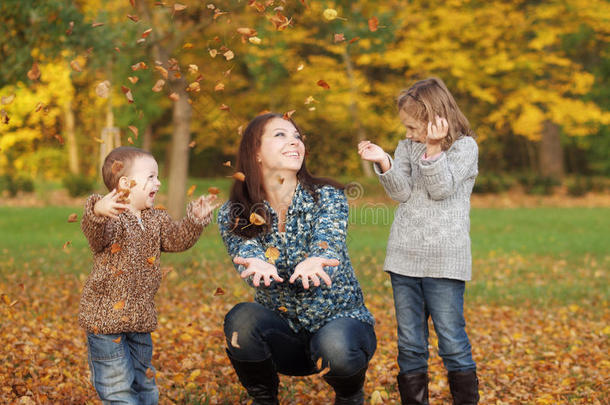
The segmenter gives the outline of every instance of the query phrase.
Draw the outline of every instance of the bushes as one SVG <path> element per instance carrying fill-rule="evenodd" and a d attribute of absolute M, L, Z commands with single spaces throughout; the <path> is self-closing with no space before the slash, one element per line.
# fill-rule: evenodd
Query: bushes
<path fill-rule="evenodd" d="M 519 177 L 519 182 L 523 187 L 524 191 L 528 194 L 537 195 L 549 195 L 553 194 L 555 186 L 561 186 L 561 182 L 551 177 L 542 176 L 535 174 L 526 174 Z"/>
<path fill-rule="evenodd" d="M 473 190 L 474 193 L 498 193 L 506 191 L 513 187 L 515 183 L 514 179 L 506 175 L 500 175 L 493 173 L 488 173 L 477 176 Z"/>
<path fill-rule="evenodd" d="M 0 177 L 0 193 L 4 193 L 6 191 L 8 195 L 12 197 L 16 196 L 19 191 L 28 192 L 34 192 L 34 183 L 32 178 L 24 174 L 20 174 L 15 176 L 9 174 L 5 174 Z"/>
<path fill-rule="evenodd" d="M 63 184 L 70 196 L 74 197 L 83 196 L 89 194 L 93 191 L 95 186 L 95 182 L 91 179 L 85 176 L 81 175 L 75 175 L 71 174 L 66 176 L 63 180 Z"/>

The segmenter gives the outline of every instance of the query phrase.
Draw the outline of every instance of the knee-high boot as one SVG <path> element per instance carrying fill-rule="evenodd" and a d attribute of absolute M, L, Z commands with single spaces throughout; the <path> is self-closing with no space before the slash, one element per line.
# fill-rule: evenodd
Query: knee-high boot
<path fill-rule="evenodd" d="M 454 405 L 477 405 L 479 400 L 478 385 L 478 378 L 475 370 L 468 370 L 466 371 L 452 371 L 448 372 L 448 379 Z"/>
<path fill-rule="evenodd" d="M 414 373 L 404 373 L 398 375 L 397 379 L 402 405 L 429 405 L 428 392 L 428 376 L 426 372 L 416 372 Z"/>
<path fill-rule="evenodd" d="M 241 383 L 254 400 L 253 405 L 279 405 L 278 396 L 279 378 L 273 362 L 271 358 L 258 362 L 249 362 L 239 361 L 231 357 L 227 350 L 227 354 Z"/>
<path fill-rule="evenodd" d="M 364 394 L 363 387 L 368 366 L 360 370 L 355 374 L 351 376 L 330 376 L 326 375 L 322 378 L 335 390 L 335 405 L 364 405 Z"/>

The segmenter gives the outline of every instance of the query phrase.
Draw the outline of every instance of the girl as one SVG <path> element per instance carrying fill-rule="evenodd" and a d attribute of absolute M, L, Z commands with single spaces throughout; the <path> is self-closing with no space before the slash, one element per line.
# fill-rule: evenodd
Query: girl
<path fill-rule="evenodd" d="M 390 273 L 398 327 L 398 362 L 400 371 L 397 378 L 402 404 L 428 404 L 427 372 L 428 348 L 428 318 L 431 317 L 438 337 L 440 355 L 448 372 L 448 378 L 454 404 L 477 404 L 479 397 L 475 363 L 472 358 L 469 340 L 466 333 L 463 312 L 463 299 L 465 284 L 471 277 L 471 251 L 469 233 L 470 196 L 477 173 L 478 148 L 468 121 L 461 111 L 444 83 L 437 77 L 416 82 L 410 89 L 401 92 L 398 98 L 399 119 L 406 128 L 406 139 L 399 142 L 393 159 L 378 146 L 368 141 L 359 142 L 358 151 L 362 159 L 373 162 L 380 181 L 391 198 L 399 202 L 389 238 L 384 270 Z"/>

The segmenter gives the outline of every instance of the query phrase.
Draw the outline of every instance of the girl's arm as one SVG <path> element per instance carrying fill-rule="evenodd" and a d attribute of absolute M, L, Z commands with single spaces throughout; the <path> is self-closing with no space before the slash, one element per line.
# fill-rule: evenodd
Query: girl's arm
<path fill-rule="evenodd" d="M 425 186 L 430 197 L 434 200 L 443 200 L 454 194 L 458 187 L 462 185 L 464 181 L 470 178 L 476 177 L 478 170 L 478 148 L 475 140 L 471 137 L 464 137 L 454 142 L 454 143 L 448 151 L 441 153 L 436 159 L 428 160 L 422 159 L 419 164 L 423 174 Z"/>
<path fill-rule="evenodd" d="M 412 184 L 411 169 L 411 162 L 409 156 L 408 144 L 407 141 L 400 141 L 395 152 L 395 160 L 388 155 L 390 169 L 382 173 L 378 165 L 374 165 L 375 172 L 389 197 L 400 203 L 407 201 L 410 197 Z"/>

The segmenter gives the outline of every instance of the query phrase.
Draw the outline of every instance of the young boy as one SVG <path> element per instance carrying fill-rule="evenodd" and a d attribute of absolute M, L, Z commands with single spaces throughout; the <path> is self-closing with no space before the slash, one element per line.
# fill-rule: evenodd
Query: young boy
<path fill-rule="evenodd" d="M 177 223 L 163 210 L 152 208 L 160 186 L 157 163 L 151 153 L 132 147 L 120 147 L 111 151 L 105 160 L 102 170 L 103 180 L 110 193 L 104 196 L 92 194 L 86 202 L 81 226 L 93 253 L 94 260 L 93 269 L 84 285 L 79 308 L 79 324 L 87 331 L 88 357 L 92 382 L 103 403 L 157 404 L 159 395 L 154 376 L 151 333 L 158 326 L 154 298 L 162 278 L 159 260 L 161 251 L 174 252 L 187 250 L 196 243 L 204 227 L 211 221 L 215 196 L 201 197 L 187 206 L 187 216 Z"/>

